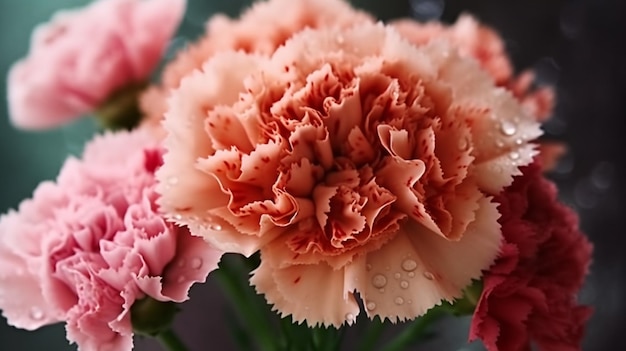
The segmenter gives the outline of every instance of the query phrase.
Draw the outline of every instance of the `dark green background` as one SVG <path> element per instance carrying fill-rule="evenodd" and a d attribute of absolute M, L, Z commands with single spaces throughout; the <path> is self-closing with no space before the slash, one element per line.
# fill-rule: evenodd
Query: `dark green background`
<path fill-rule="evenodd" d="M 554 119 L 546 126 L 547 135 L 568 142 L 571 151 L 552 176 L 559 185 L 563 199 L 579 211 L 583 228 L 595 244 L 595 255 L 592 273 L 581 295 L 584 302 L 594 305 L 596 312 L 589 325 L 584 350 L 620 350 L 626 318 L 625 296 L 626 258 L 623 254 L 626 240 L 623 222 L 624 208 L 624 169 L 623 162 L 626 108 L 626 52 L 626 2 L 610 0 L 447 0 L 443 20 L 452 21 L 462 11 L 472 12 L 502 33 L 517 68 L 534 67 L 539 70 L 539 81 L 557 84 L 559 100 Z M 70 153 L 77 153 L 94 128 L 88 120 L 45 133 L 29 133 L 16 130 L 8 124 L 5 98 L 0 101 L 0 212 L 16 207 L 20 200 L 30 196 L 39 181 L 54 178 L 64 158 Z M 224 316 L 226 310 L 224 298 L 210 278 L 207 284 L 194 288 L 191 302 L 184 305 L 184 310 L 177 321 L 176 328 L 195 350 L 230 350 L 234 346 L 228 339 Z M 56 9 L 86 4 L 87 0 L 0 0 L 0 75 L 4 81 L 10 63 L 25 55 L 31 30 L 36 24 L 47 20 Z M 25 332 L 6 326 L 4 320 L 0 319 L 0 351 L 43 350 L 69 350 L 62 325 L 47 327 L 35 332 Z M 192 38 L 202 32 L 202 23 L 210 13 L 220 11 L 235 15 L 248 0 L 189 0 L 189 9 L 180 34 Z M 442 337 L 426 346 L 422 350 L 464 350 L 468 320 L 447 320 L 441 329 Z M 353 0 L 354 4 L 372 12 L 382 19 L 411 15 L 411 5 L 407 0 Z M 137 350 L 159 350 L 154 343 L 139 340 Z M 6 96 L 6 84 L 0 84 L 0 96 Z M 354 330 L 349 333 L 349 340 L 360 338 Z M 598 173 L 604 185 L 597 187 Z M 478 344 L 465 349 L 481 349 Z"/>

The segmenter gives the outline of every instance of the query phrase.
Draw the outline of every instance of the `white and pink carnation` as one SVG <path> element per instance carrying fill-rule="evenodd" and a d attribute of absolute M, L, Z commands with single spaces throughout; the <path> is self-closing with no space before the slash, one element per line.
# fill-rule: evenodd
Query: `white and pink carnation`
<path fill-rule="evenodd" d="M 529 141 L 541 134 L 537 121 L 528 115 L 508 90 L 494 86 L 493 79 L 473 60 L 465 59 L 443 42 L 419 47 L 413 46 L 394 30 L 381 24 L 366 24 L 347 29 L 335 28 L 302 31 L 269 57 L 239 52 L 219 53 L 186 79 L 172 95 L 164 126 L 168 133 L 163 167 L 157 172 L 161 208 L 173 219 L 222 250 L 249 255 L 260 249 L 262 262 L 250 281 L 282 315 L 292 315 L 294 321 L 336 326 L 353 323 L 359 312 L 358 293 L 363 300 L 368 316 L 396 321 L 415 318 L 440 302 L 460 297 L 464 288 L 494 262 L 501 244 L 499 214 L 491 196 L 512 182 L 512 176 L 521 173 L 517 167 L 530 163 L 535 152 Z"/>

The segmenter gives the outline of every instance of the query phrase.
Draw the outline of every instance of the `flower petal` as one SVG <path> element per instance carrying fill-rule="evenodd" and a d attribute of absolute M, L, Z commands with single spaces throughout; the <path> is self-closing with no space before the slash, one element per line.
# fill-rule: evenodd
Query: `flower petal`
<path fill-rule="evenodd" d="M 421 315 L 444 299 L 450 301 L 460 297 L 464 288 L 482 275 L 482 270 L 488 268 L 496 257 L 501 238 L 496 205 L 487 198 L 479 199 L 480 207 L 476 213 L 476 220 L 469 225 L 467 231 L 459 241 L 449 241 L 411 220 L 404 222 L 395 238 L 380 249 L 368 254 L 366 262 L 367 272 L 361 292 L 369 317 L 375 316 L 395 322 L 414 318 Z"/>
<path fill-rule="evenodd" d="M 280 269 L 271 266 L 268 261 L 262 259 L 261 265 L 255 270 L 250 280 L 251 284 L 255 286 L 258 293 L 264 294 L 269 304 L 274 305 L 273 310 L 278 310 L 284 316 L 291 315 L 294 322 L 302 323 L 306 321 L 310 327 L 319 324 L 326 326 L 332 325 L 338 327 L 344 323 L 353 324 L 359 312 L 359 306 L 352 292 L 354 289 L 350 282 L 346 280 L 345 269 L 336 270 L 325 264 L 292 266 Z M 310 321 L 315 321 L 314 325 Z"/>

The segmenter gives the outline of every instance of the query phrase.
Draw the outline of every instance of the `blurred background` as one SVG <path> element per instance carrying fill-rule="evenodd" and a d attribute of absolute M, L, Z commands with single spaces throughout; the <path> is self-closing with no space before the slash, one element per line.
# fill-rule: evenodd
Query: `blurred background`
<path fill-rule="evenodd" d="M 421 20 L 438 19 L 452 23 L 461 12 L 469 12 L 501 33 L 517 70 L 533 67 L 538 71 L 537 84 L 550 84 L 556 86 L 558 101 L 554 116 L 545 127 L 547 137 L 568 142 L 570 152 L 551 175 L 560 187 L 562 199 L 580 213 L 582 227 L 595 245 L 592 272 L 581 294 L 581 301 L 594 306 L 595 312 L 587 328 L 583 351 L 619 350 L 626 330 L 626 244 L 624 192 L 626 174 L 624 169 L 626 102 L 626 2 L 617 0 L 352 0 L 354 5 L 373 13 L 383 20 L 411 16 Z M 80 152 L 80 147 L 93 131 L 93 125 L 86 121 L 46 133 L 27 133 L 16 130 L 7 122 L 6 89 L 4 82 L 0 86 L 0 202 L 0 213 L 16 207 L 22 199 L 31 196 L 33 190 L 41 180 L 54 178 L 67 154 Z M 228 311 L 225 300 L 212 278 L 206 284 L 193 288 L 191 302 L 184 304 L 175 328 L 194 350 L 206 350 L 208 338 L 214 350 L 232 350 L 235 346 L 229 339 L 224 314 Z M 31 29 L 37 24 L 47 20 L 55 10 L 86 4 L 88 0 L 1 0 L 0 5 L 0 71 L 3 81 L 12 62 L 26 54 Z M 0 351 L 57 350 L 74 350 L 66 343 L 63 325 L 50 326 L 33 333 L 11 328 L 0 316 Z M 173 49 L 198 36 L 208 15 L 215 12 L 225 12 L 234 16 L 250 1 L 236 0 L 188 0 L 189 9 Z M 466 345 L 468 319 L 444 320 L 445 331 L 422 350 L 481 350 L 481 344 Z M 159 346 L 147 340 L 137 340 L 137 350 L 159 350 Z"/>

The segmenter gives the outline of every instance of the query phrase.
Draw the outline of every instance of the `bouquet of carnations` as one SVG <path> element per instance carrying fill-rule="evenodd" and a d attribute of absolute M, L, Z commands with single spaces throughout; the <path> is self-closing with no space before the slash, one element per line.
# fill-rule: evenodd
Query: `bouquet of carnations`
<path fill-rule="evenodd" d="M 83 8 L 61 12 L 34 31 L 29 55 L 13 65 L 8 78 L 9 117 L 15 126 L 26 129 L 53 128 L 91 113 L 102 127 L 79 158 L 69 156 L 55 181 L 42 182 L 31 197 L 0 219 L 0 307 L 11 326 L 30 330 L 64 321 L 68 339 L 82 351 L 131 351 L 134 335 L 154 336 L 169 350 L 188 350 L 170 327 L 192 284 L 218 278 L 233 305 L 233 332 L 242 349 L 277 350 L 339 350 L 344 330 L 360 327 L 361 350 L 408 350 L 430 335 L 428 329 L 439 315 L 472 315 L 468 340 L 481 340 L 487 350 L 579 350 L 590 307 L 578 305 L 576 295 L 588 271 L 592 247 L 578 227 L 576 214 L 558 201 L 556 188 L 544 175 L 564 150 L 541 140 L 541 123 L 550 117 L 554 94 L 550 87 L 535 87 L 530 70 L 516 76 L 499 35 L 467 14 L 451 25 L 402 19 L 385 23 L 341 0 L 272 0 L 256 2 L 236 20 L 220 14 L 207 19 L 205 35 L 183 48 L 167 63 L 165 52 L 185 12 L 185 0 L 97 0 Z M 398 331 L 382 344 L 381 331 L 395 323 Z"/>

